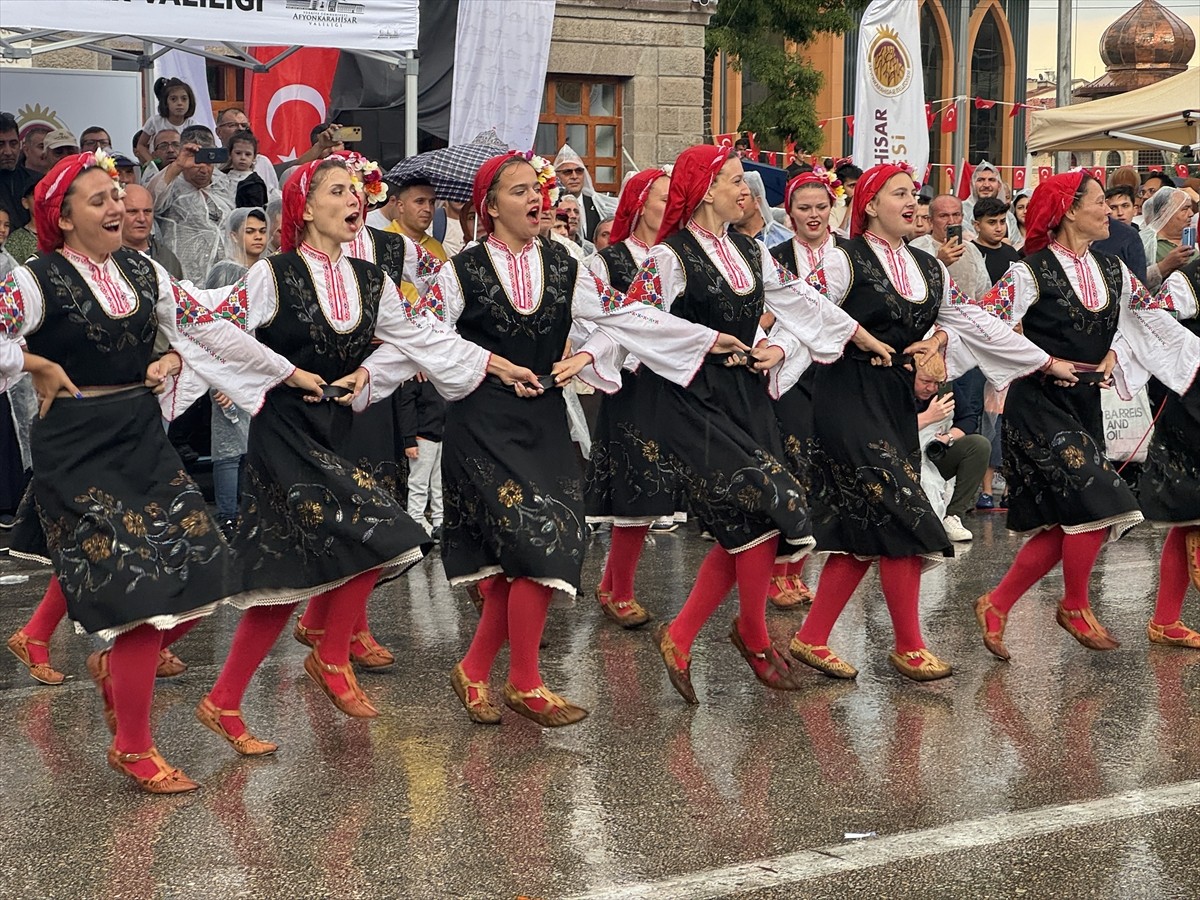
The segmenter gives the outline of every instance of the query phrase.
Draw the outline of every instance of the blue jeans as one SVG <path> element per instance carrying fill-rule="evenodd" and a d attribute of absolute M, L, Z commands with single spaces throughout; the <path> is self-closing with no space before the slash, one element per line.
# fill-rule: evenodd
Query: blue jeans
<path fill-rule="evenodd" d="M 242 456 L 234 456 L 229 458 L 213 460 L 213 481 L 218 520 L 222 522 L 237 518 L 240 497 L 239 486 L 239 479 Z"/>

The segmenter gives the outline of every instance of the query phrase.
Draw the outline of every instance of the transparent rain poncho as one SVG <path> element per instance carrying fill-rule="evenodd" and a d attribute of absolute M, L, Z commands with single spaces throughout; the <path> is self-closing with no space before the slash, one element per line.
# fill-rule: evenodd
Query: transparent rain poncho
<path fill-rule="evenodd" d="M 198 284 L 204 282 L 213 261 L 221 256 L 224 245 L 221 224 L 234 207 L 233 199 L 221 186 L 230 184 L 222 173 L 214 173 L 214 183 L 201 191 L 180 175 L 155 195 L 155 222 L 164 244 L 175 253 L 180 262 L 184 279 Z"/>

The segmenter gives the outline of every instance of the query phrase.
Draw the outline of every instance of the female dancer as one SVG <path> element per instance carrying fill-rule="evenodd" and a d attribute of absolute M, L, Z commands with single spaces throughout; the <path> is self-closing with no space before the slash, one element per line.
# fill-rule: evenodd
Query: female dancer
<path fill-rule="evenodd" d="M 520 385 L 516 395 L 490 379 L 447 410 L 443 461 L 445 521 L 442 560 L 451 585 L 478 583 L 484 600 L 479 623 L 468 653 L 452 671 L 451 684 L 473 722 L 496 724 L 501 716 L 491 701 L 487 680 L 496 654 L 507 639 L 510 645 L 510 667 L 503 700 L 510 709 L 546 727 L 565 726 L 582 720 L 588 712 L 547 689 L 539 673 L 538 648 L 552 591 L 577 593 L 584 551 L 584 517 L 581 478 L 570 443 L 563 398 L 558 388 L 596 359 L 590 371 L 597 386 L 610 391 L 620 385 L 620 344 L 679 380 L 689 380 L 713 346 L 728 352 L 746 345 L 727 334 L 681 321 L 651 307 L 632 302 L 606 286 L 555 243 L 538 239 L 541 209 L 550 207 L 557 191 L 550 165 L 539 157 L 509 154 L 491 159 L 477 172 L 472 199 L 485 240 L 455 256 L 441 271 L 424 307 L 467 337 L 495 351 L 501 350 L 538 372 L 551 372 L 553 389 L 525 402 L 517 399 L 529 393 Z M 561 360 L 574 316 L 595 327 L 584 348 L 569 360 Z"/>
<path fill-rule="evenodd" d="M 363 216 L 353 237 L 342 249 L 346 256 L 379 265 L 399 289 L 404 282 L 414 284 L 418 290 L 425 290 L 440 267 L 439 261 L 404 235 L 376 229 L 366 224 L 367 209 L 386 201 L 387 189 L 379 166 L 357 152 L 343 151 L 330 156 L 344 161 L 363 204 Z M 380 487 L 404 508 L 407 502 L 407 471 L 398 437 L 397 409 L 398 391 L 390 402 L 373 404 L 355 417 L 335 450 L 343 457 L 369 473 Z M 388 668 L 395 663 L 395 656 L 377 641 L 369 627 L 365 606 L 361 619 L 354 625 L 350 659 L 361 668 L 368 671 Z M 314 624 L 324 608 L 320 604 L 309 604 L 294 628 L 293 638 L 312 648 L 321 637 L 320 627 Z M 377 347 L 381 342 L 377 339 L 372 344 Z"/>
<path fill-rule="evenodd" d="M 920 628 L 918 602 L 923 557 L 952 554 L 951 544 L 920 487 L 916 410 L 912 372 L 905 367 L 880 368 L 853 351 L 815 373 L 813 389 L 816 413 L 813 424 L 814 450 L 812 459 L 814 531 L 819 546 L 832 554 L 825 563 L 813 607 L 789 646 L 792 656 L 834 678 L 855 678 L 857 671 L 828 648 L 829 633 L 872 561 L 878 559 L 882 588 L 896 635 L 890 662 L 902 675 L 918 681 L 950 676 L 952 668 L 927 649 Z M 980 308 L 965 306 L 942 264 L 926 254 L 909 249 L 903 239 L 911 233 L 916 207 L 915 185 L 906 167 L 883 165 L 872 168 L 858 181 L 851 212 L 849 241 L 827 252 L 808 280 L 858 321 L 927 367 L 930 355 L 945 353 L 951 374 L 979 365 L 998 383 L 1054 364 L 1056 372 L 1070 378 L 1069 366 L 1056 362 Z"/>
<path fill-rule="evenodd" d="M 509 381 L 532 380 L 533 375 L 445 330 L 406 317 L 395 285 L 378 266 L 345 256 L 341 248 L 357 231 L 364 210 L 344 160 L 331 158 L 303 165 L 285 185 L 281 253 L 254 265 L 236 296 L 245 309 L 245 324 L 262 342 L 312 366 L 322 378 L 350 391 L 336 403 L 306 404 L 291 393 L 272 391 L 252 423 L 238 529 L 233 542 L 246 592 L 232 602 L 246 609 L 218 681 L 197 708 L 197 718 L 245 756 L 272 752 L 277 746 L 256 739 L 247 729 L 239 708 L 246 687 L 300 600 L 310 597 L 321 607 L 317 624 L 323 636 L 305 660 L 305 671 L 341 711 L 356 718 L 379 714 L 358 685 L 348 659 L 354 630 L 377 578 L 418 562 L 430 545 L 427 535 L 375 481 L 371 473 L 338 456 L 334 448 L 349 428 L 352 402 L 365 388 L 364 400 L 387 397 L 389 378 L 425 371 L 441 392 L 453 397 L 473 388 L 487 371 Z M 371 354 L 374 336 L 386 342 Z"/>
<path fill-rule="evenodd" d="M 1001 660 L 1010 658 L 1003 639 L 1008 614 L 1017 600 L 1061 559 L 1065 591 L 1055 619 L 1080 644 L 1095 650 L 1113 650 L 1119 644 L 1096 619 L 1089 604 L 1088 580 L 1104 540 L 1116 540 L 1143 519 L 1133 494 L 1105 457 L 1101 404 L 1096 382 L 1070 386 L 1031 374 L 1014 382 L 1006 402 L 1003 435 L 1005 475 L 1009 484 L 1008 529 L 1033 533 L 998 586 L 978 599 L 975 609 L 986 648 Z M 1112 346 L 1123 307 L 1129 306 L 1131 293 L 1145 291 L 1119 259 L 1090 252 L 1089 244 L 1108 235 L 1108 216 L 1102 186 L 1084 172 L 1072 172 L 1042 180 L 1028 204 L 1025 259 L 1014 266 L 978 303 L 1014 326 L 1021 323 L 1025 337 L 1056 358 L 1075 361 L 1075 368 L 1097 373 L 1093 377 L 1107 386 L 1118 360 Z"/>
<path fill-rule="evenodd" d="M 162 427 L 160 406 L 142 384 L 157 387 L 176 375 L 162 401 L 167 412 L 195 399 L 206 387 L 199 379 L 219 384 L 240 404 L 254 409 L 254 395 L 285 381 L 289 386 L 319 392 L 319 379 L 258 344 L 231 324 L 214 318 L 153 262 L 120 246 L 123 206 L 112 160 L 101 153 L 70 156 L 57 164 L 38 185 L 34 198 L 42 257 L 14 271 L 0 289 L 0 377 L 22 368 L 33 373 L 43 415 L 33 428 L 34 474 L 31 493 L 56 573 L 51 589 L 61 594 L 78 629 L 113 641 L 112 649 L 91 655 L 87 663 L 103 695 L 106 721 L 114 734 L 108 763 L 151 793 L 179 793 L 198 786 L 162 759 L 150 734 L 150 710 L 159 652 L 237 590 L 227 550 L 195 484 L 188 478 Z M 174 349 L 151 364 L 155 336 L 162 331 Z M 216 357 L 238 361 L 235 384 L 226 379 L 231 369 Z M 18 341 L 27 344 L 23 360 Z"/>
<path fill-rule="evenodd" d="M 616 394 L 602 395 L 587 473 L 586 492 L 588 521 L 606 521 L 612 524 L 610 549 L 596 597 L 604 614 L 625 628 L 635 628 L 647 623 L 651 617 L 634 596 L 635 575 L 649 527 L 657 519 L 674 513 L 675 481 L 665 466 L 665 460 L 648 448 L 661 443 L 657 430 L 657 381 L 638 377 L 638 359 L 630 357 L 623 363 L 621 388 Z M 655 240 L 665 208 L 670 179 L 663 169 L 653 168 L 636 173 L 623 186 L 612 229 L 610 245 L 593 257 L 592 270 L 603 282 L 626 294 Z"/>
<path fill-rule="evenodd" d="M 804 280 L 824 257 L 826 251 L 836 246 L 836 239 L 828 225 L 833 206 L 844 192 L 839 182 L 821 167 L 809 172 L 800 174 L 788 182 L 785 193 L 785 207 L 792 222 L 794 238 L 772 249 L 770 254 L 793 276 Z M 815 369 L 809 368 L 793 387 L 774 403 L 774 411 L 779 424 L 787 462 L 807 493 L 812 487 L 808 470 L 812 436 L 812 385 Z M 794 561 L 775 565 L 768 597 L 775 606 L 784 609 L 812 601 L 813 593 L 801 578 L 804 556 Z"/>
<path fill-rule="evenodd" d="M 781 462 L 783 449 L 763 379 L 744 366 L 731 367 L 727 358 L 711 355 L 688 385 L 662 384 L 658 420 L 663 443 L 661 449 L 688 494 L 693 512 L 718 543 L 708 554 L 680 614 L 668 625 L 660 625 L 655 636 L 671 682 L 688 703 L 698 702 L 690 678 L 691 648 L 697 633 L 737 582 L 740 606 L 729 636 L 760 682 L 778 690 L 796 688 L 786 657 L 772 646 L 765 624 L 766 593 L 777 556 L 790 561 L 812 543 L 803 488 Z M 673 170 L 667 206 L 657 240 L 631 289 L 629 299 L 655 303 L 681 319 L 726 329 L 748 344 L 754 341 L 765 305 L 807 351 L 828 361 L 838 358 L 847 342 L 887 359 L 889 350 L 839 309 L 784 273 L 759 242 L 728 229 L 751 201 L 740 161 L 724 149 L 699 145 L 682 152 Z"/>
<path fill-rule="evenodd" d="M 1154 375 L 1176 393 L 1169 393 L 1159 416 L 1139 483 L 1138 496 L 1143 514 L 1151 521 L 1170 524 L 1161 557 L 1157 605 L 1147 630 L 1152 643 L 1200 649 L 1200 633 L 1181 623 L 1181 612 L 1191 570 L 1200 588 L 1200 360 L 1200 340 L 1190 341 L 1190 350 L 1174 347 L 1160 338 L 1158 352 L 1140 353 L 1138 359 L 1157 358 Z M 1188 331 L 1200 339 L 1200 261 L 1195 261 L 1168 276 L 1152 306 L 1172 311 Z M 1131 340 L 1138 334 L 1123 315 L 1121 341 Z M 1162 312 L 1129 310 L 1138 317 L 1162 316 Z M 1168 327 L 1154 328 L 1155 334 L 1170 337 Z M 1126 357 L 1122 356 L 1122 367 L 1127 369 Z M 1138 386 L 1131 382 L 1128 386 L 1133 391 Z"/>

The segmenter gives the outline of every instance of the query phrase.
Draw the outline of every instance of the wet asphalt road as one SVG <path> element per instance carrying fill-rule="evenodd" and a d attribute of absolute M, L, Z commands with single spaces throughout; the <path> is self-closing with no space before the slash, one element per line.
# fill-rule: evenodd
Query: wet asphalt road
<path fill-rule="evenodd" d="M 1077 645 L 1053 621 L 1062 578 L 1057 571 L 1025 598 L 1009 620 L 1010 665 L 994 661 L 979 643 L 970 604 L 1002 574 L 1019 544 L 995 513 L 966 519 L 978 538 L 953 561 L 923 577 L 923 615 L 931 648 L 955 664 L 955 677 L 925 686 L 906 682 L 887 665 L 891 631 L 877 581 L 869 575 L 833 634 L 832 646 L 862 671 L 853 685 L 806 676 L 804 690 L 784 695 L 762 689 L 726 638 L 735 603 L 727 601 L 696 642 L 693 671 L 701 706 L 688 709 L 670 688 L 648 632 L 623 632 L 601 617 L 590 598 L 551 613 L 543 669 L 548 685 L 593 711 L 579 727 L 545 731 L 507 711 L 501 728 L 471 726 L 448 686 L 448 672 L 470 641 L 475 611 L 445 583 L 436 556 L 374 593 L 370 614 L 376 634 L 400 659 L 393 671 L 361 678 L 384 715 L 370 725 L 342 717 L 303 675 L 303 647 L 284 636 L 251 687 L 243 708 L 253 731 L 282 745 L 276 756 L 244 761 L 193 720 L 192 708 L 213 682 L 236 622 L 230 609 L 207 620 L 174 648 L 192 668 L 178 679 L 158 682 L 154 735 L 165 757 L 205 785 L 198 793 L 170 799 L 143 796 L 103 764 L 109 736 L 83 662 L 93 643 L 60 627 L 51 647 L 55 663 L 76 678 L 61 687 L 39 687 L 8 655 L 0 669 L 0 897 L 109 898 L 487 898 L 1101 897 L 1194 898 L 1200 896 L 1200 652 L 1152 648 L 1146 642 L 1162 533 L 1145 525 L 1103 551 L 1092 585 L 1098 615 L 1124 642 L 1119 651 L 1097 655 Z M 647 545 L 638 582 L 640 600 L 660 617 L 677 611 L 708 544 L 685 529 Z M 0 631 L 5 636 L 25 621 L 49 575 L 4 560 L 0 574 L 28 573 L 28 583 L 0 587 Z M 597 582 L 607 539 L 594 538 L 583 581 L 588 592 Z M 785 642 L 804 613 L 771 611 L 770 631 Z M 1184 618 L 1200 624 L 1200 603 L 1191 591 Z"/>

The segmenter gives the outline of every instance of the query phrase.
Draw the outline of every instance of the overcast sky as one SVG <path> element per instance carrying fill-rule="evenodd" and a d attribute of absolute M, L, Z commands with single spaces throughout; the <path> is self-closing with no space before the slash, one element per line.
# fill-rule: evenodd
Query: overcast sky
<path fill-rule="evenodd" d="M 1074 18 L 1073 77 L 1093 80 L 1105 72 L 1099 49 L 1101 35 L 1110 24 L 1135 5 L 1138 0 L 1073 0 Z M 1058 0 L 1030 0 L 1029 75 L 1056 68 Z M 1194 34 L 1200 34 L 1200 0 L 1160 0 L 1164 5 L 1191 26 Z M 1200 62 L 1194 54 L 1190 65 L 1195 66 Z"/>

